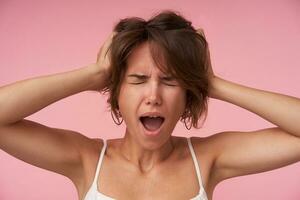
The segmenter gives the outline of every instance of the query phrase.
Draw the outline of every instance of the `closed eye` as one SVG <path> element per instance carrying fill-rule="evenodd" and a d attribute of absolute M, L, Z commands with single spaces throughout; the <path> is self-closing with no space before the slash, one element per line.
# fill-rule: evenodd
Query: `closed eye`
<path fill-rule="evenodd" d="M 179 85 L 175 85 L 167 84 L 166 85 L 174 87 Z"/>
<path fill-rule="evenodd" d="M 128 75 L 128 78 L 132 80 L 134 82 L 129 82 L 129 84 L 133 84 L 136 85 L 144 83 L 148 78 L 146 75 L 133 74 L 129 74 L 131 75 Z"/>
<path fill-rule="evenodd" d="M 145 75 L 135 74 L 131 74 L 127 76 L 131 79 L 133 79 L 132 82 L 130 80 L 129 84 L 137 85 L 145 83 L 149 78 L 149 77 Z M 173 78 L 175 77 L 169 76 L 164 76 L 166 77 L 161 77 L 160 79 L 163 84 L 169 86 L 178 86 L 177 79 Z"/>
<path fill-rule="evenodd" d="M 163 77 L 162 79 L 166 81 L 174 81 L 176 79 L 172 77 Z"/>
<path fill-rule="evenodd" d="M 177 85 L 166 83 L 164 83 L 165 85 L 170 86 L 177 86 Z"/>
<path fill-rule="evenodd" d="M 136 82 L 132 83 L 129 83 L 135 85 L 136 85 L 144 83 L 145 82 Z"/>
<path fill-rule="evenodd" d="M 176 79 L 172 77 L 163 77 L 162 79 L 164 83 L 165 84 L 169 86 L 177 86 L 178 85 Z"/>

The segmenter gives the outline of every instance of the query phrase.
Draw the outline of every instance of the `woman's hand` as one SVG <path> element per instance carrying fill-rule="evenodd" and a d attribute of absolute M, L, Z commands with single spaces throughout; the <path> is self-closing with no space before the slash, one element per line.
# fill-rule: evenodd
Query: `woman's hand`
<path fill-rule="evenodd" d="M 97 74 L 99 74 L 99 79 L 96 80 L 96 82 L 99 81 L 99 83 L 96 83 L 94 84 L 98 86 L 93 90 L 100 91 L 106 86 L 107 86 L 107 82 L 109 78 L 111 71 L 110 52 L 110 48 L 113 36 L 115 35 L 115 32 L 112 32 L 103 44 L 100 49 L 97 55 L 97 59 L 95 64 L 90 65 L 91 69 Z M 103 83 L 103 80 L 105 80 L 105 83 Z"/>
<path fill-rule="evenodd" d="M 104 70 L 107 74 L 110 74 L 110 68 L 111 70 L 110 61 L 110 48 L 109 50 L 112 40 L 112 39 L 115 34 L 115 32 L 112 32 L 101 47 L 97 55 L 97 60 L 96 65 L 97 63 L 98 67 L 100 70 Z"/>

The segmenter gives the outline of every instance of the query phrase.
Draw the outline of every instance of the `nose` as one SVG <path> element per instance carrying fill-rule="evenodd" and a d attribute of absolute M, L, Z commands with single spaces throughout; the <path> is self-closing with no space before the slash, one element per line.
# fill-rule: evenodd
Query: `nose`
<path fill-rule="evenodd" d="M 162 104 L 162 101 L 159 89 L 158 83 L 152 83 L 150 87 L 149 85 L 148 95 L 147 96 L 146 103 L 147 105 L 151 105 L 158 106 Z"/>

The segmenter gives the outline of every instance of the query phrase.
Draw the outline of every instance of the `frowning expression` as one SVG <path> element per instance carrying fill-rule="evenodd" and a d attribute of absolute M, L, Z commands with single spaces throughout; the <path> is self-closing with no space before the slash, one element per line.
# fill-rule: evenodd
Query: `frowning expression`
<path fill-rule="evenodd" d="M 186 103 L 186 91 L 180 86 L 178 81 L 169 74 L 165 74 L 159 70 L 153 59 L 149 48 L 149 44 L 145 42 L 134 49 L 127 61 L 127 70 L 121 84 L 118 100 L 119 108 L 122 116 L 126 124 L 128 133 L 141 141 L 149 140 L 154 141 L 158 140 L 163 141 L 167 140 L 170 136 L 176 124 L 182 115 L 184 111 Z"/>

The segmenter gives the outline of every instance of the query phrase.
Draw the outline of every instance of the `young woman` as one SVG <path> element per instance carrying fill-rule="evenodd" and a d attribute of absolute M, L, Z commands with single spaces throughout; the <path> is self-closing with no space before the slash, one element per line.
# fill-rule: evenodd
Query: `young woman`
<path fill-rule="evenodd" d="M 171 12 L 163 12 L 146 21 L 139 18 L 128 18 L 120 21 L 109 38 L 102 47 L 99 53 L 97 62 L 73 71 L 20 81 L 0 88 L 0 148 L 15 157 L 33 165 L 61 174 L 72 180 L 78 192 L 79 200 L 122 199 L 193 199 L 201 200 L 212 199 L 214 189 L 218 183 L 229 178 L 271 170 L 300 161 L 300 100 L 289 96 L 247 87 L 223 79 L 215 75 L 211 67 L 208 46 L 202 31 L 194 28 L 191 23 L 178 14 Z M 124 138 L 118 138 L 107 141 L 100 139 L 91 139 L 78 132 L 47 127 L 24 118 L 61 99 L 88 90 L 92 90 L 110 94 L 108 99 L 113 119 L 117 124 L 126 123 L 126 132 Z M 188 129 L 198 127 L 198 122 L 205 117 L 208 98 L 214 98 L 228 102 L 248 110 L 273 123 L 277 127 L 250 132 L 225 131 L 203 138 L 198 137 L 186 138 L 172 136 L 172 131 L 179 120 L 183 122 Z"/>

